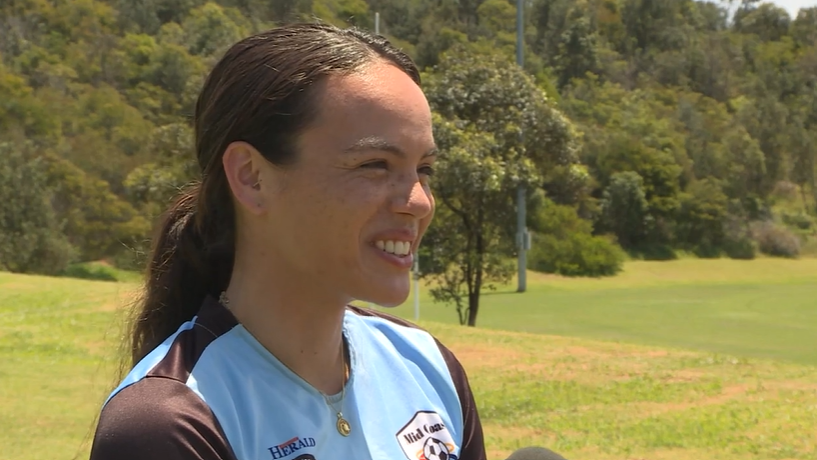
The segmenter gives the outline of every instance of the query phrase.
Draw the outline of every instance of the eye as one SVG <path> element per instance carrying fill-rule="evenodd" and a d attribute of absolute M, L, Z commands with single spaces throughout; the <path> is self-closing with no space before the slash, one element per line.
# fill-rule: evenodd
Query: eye
<path fill-rule="evenodd" d="M 377 161 L 372 161 L 361 165 L 360 168 L 369 169 L 387 169 L 388 165 L 386 161 L 382 160 L 375 160 Z"/>
<path fill-rule="evenodd" d="M 429 177 L 433 176 L 435 171 L 433 167 L 429 165 L 421 166 L 418 170 L 419 173 Z"/>

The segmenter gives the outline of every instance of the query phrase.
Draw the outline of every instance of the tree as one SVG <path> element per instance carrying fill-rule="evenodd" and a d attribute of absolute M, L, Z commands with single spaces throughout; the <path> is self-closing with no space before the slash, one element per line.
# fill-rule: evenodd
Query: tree
<path fill-rule="evenodd" d="M 817 7 L 801 8 L 791 27 L 791 35 L 797 43 L 803 46 L 817 46 Z"/>
<path fill-rule="evenodd" d="M 620 244 L 627 249 L 634 249 L 645 240 L 648 232 L 649 220 L 649 207 L 643 185 L 644 181 L 638 173 L 631 171 L 614 173 L 611 178 L 610 183 L 604 192 L 602 202 L 603 224 L 615 234 Z"/>
<path fill-rule="evenodd" d="M 678 239 L 684 246 L 690 249 L 697 255 L 701 257 L 719 257 L 725 238 L 725 226 L 727 215 L 728 198 L 723 192 L 719 184 L 712 179 L 705 179 L 691 184 L 681 198 L 681 204 L 679 212 Z"/>
<path fill-rule="evenodd" d="M 224 51 L 231 45 L 247 35 L 250 29 L 250 24 L 236 9 L 224 8 L 215 3 L 209 2 L 194 10 L 193 9 L 182 24 L 185 34 L 185 42 L 191 55 L 197 55 L 210 56 Z"/>
<path fill-rule="evenodd" d="M 126 201 L 112 193 L 107 182 L 89 175 L 68 161 L 51 154 L 41 155 L 41 160 L 46 165 L 47 183 L 53 194 L 51 205 L 56 216 L 63 225 L 62 233 L 76 249 L 80 260 L 91 261 L 114 257 L 148 235 L 150 228 L 149 222 Z"/>
<path fill-rule="evenodd" d="M 532 191 L 542 184 L 542 172 L 555 165 L 569 165 L 577 162 L 574 132 L 570 124 L 550 103 L 544 94 L 527 75 L 504 56 L 477 54 L 468 49 L 459 49 L 445 55 L 433 72 L 425 76 L 427 96 L 435 113 L 435 138 L 442 152 L 432 186 L 438 203 L 438 213 L 426 239 L 426 251 L 423 263 L 424 271 L 436 283 L 431 293 L 437 301 L 455 303 L 462 324 L 476 325 L 480 294 L 494 282 L 506 282 L 513 272 L 515 205 L 516 188 L 521 185 Z"/>
<path fill-rule="evenodd" d="M 56 274 L 65 269 L 74 255 L 74 251 L 62 232 L 62 227 L 51 205 L 52 191 L 48 188 L 46 164 L 35 153 L 35 146 L 28 142 L 16 144 L 0 142 L 0 158 L 4 158 L 0 165 L 0 268 L 14 272 L 31 273 Z"/>
<path fill-rule="evenodd" d="M 520 161 L 515 166 L 505 162 L 495 147 L 496 143 L 490 134 L 476 131 L 473 127 L 460 130 L 455 123 L 435 117 L 435 138 L 444 153 L 436 168 L 433 188 L 438 207 L 434 222 L 424 240 L 426 251 L 422 265 L 424 274 L 431 277 L 435 285 L 430 291 L 436 301 L 454 303 L 462 325 L 476 326 L 481 291 L 494 288 L 494 283 L 507 282 L 514 271 L 509 259 L 513 252 L 513 240 L 506 237 L 510 230 L 507 225 L 514 218 L 513 191 L 519 182 L 534 187 L 538 177 L 530 162 Z"/>
<path fill-rule="evenodd" d="M 558 52 L 555 60 L 558 77 L 558 86 L 563 89 L 572 79 L 582 77 L 589 72 L 598 72 L 597 39 L 592 22 L 586 15 L 574 10 L 574 17 L 570 25 L 560 38 L 558 45 Z"/>
<path fill-rule="evenodd" d="M 745 7 L 738 10 L 735 15 L 734 20 L 734 29 L 740 33 L 755 34 L 764 41 L 776 41 L 788 34 L 791 18 L 786 10 L 771 3 L 764 3 L 755 8 L 751 7 Z"/>
<path fill-rule="evenodd" d="M 577 132 L 570 120 L 556 108 L 552 102 L 527 74 L 517 67 L 509 56 L 470 47 L 456 47 L 444 54 L 441 61 L 425 79 L 425 90 L 432 108 L 444 118 L 456 122 L 461 126 L 471 126 L 479 131 L 493 134 L 497 149 L 508 164 L 518 158 L 526 158 L 532 161 L 541 176 L 555 182 L 566 180 L 581 181 L 584 172 L 580 169 L 567 167 L 579 163 L 578 153 L 579 147 Z M 559 166 L 566 166 L 559 171 L 570 178 L 556 177 L 549 173 Z M 573 202 L 567 198 L 550 194 L 550 198 L 558 202 Z M 549 182 L 544 182 L 542 186 L 548 191 Z"/>

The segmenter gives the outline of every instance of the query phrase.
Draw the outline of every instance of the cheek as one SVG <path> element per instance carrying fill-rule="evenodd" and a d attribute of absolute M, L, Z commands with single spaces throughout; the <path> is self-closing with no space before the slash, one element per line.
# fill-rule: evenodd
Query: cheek
<path fill-rule="evenodd" d="M 327 240 L 346 246 L 350 243 L 349 239 L 359 239 L 361 229 L 377 214 L 379 193 L 371 188 L 361 187 L 360 181 L 356 183 L 326 183 L 319 187 L 315 194 L 316 200 L 320 200 L 320 206 L 310 206 L 309 212 L 319 213 L 309 219 L 314 225 L 320 227 L 311 230 L 325 234 Z"/>

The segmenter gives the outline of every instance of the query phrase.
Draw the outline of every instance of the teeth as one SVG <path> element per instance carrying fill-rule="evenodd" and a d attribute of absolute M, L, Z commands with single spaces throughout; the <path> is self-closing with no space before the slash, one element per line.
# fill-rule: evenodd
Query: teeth
<path fill-rule="evenodd" d="M 393 240 L 383 241 L 382 240 L 375 243 L 378 248 L 386 252 L 401 256 L 409 254 L 412 245 L 408 242 L 402 241 L 391 241 Z"/>

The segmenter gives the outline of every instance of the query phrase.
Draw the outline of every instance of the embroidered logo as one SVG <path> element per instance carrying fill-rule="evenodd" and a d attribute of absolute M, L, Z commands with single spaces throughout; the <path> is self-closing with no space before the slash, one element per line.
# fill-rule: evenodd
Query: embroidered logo
<path fill-rule="evenodd" d="M 450 432 L 441 417 L 436 412 L 426 411 L 420 411 L 398 432 L 396 436 L 403 451 L 409 460 L 458 460 L 456 453 L 458 449 Z"/>

